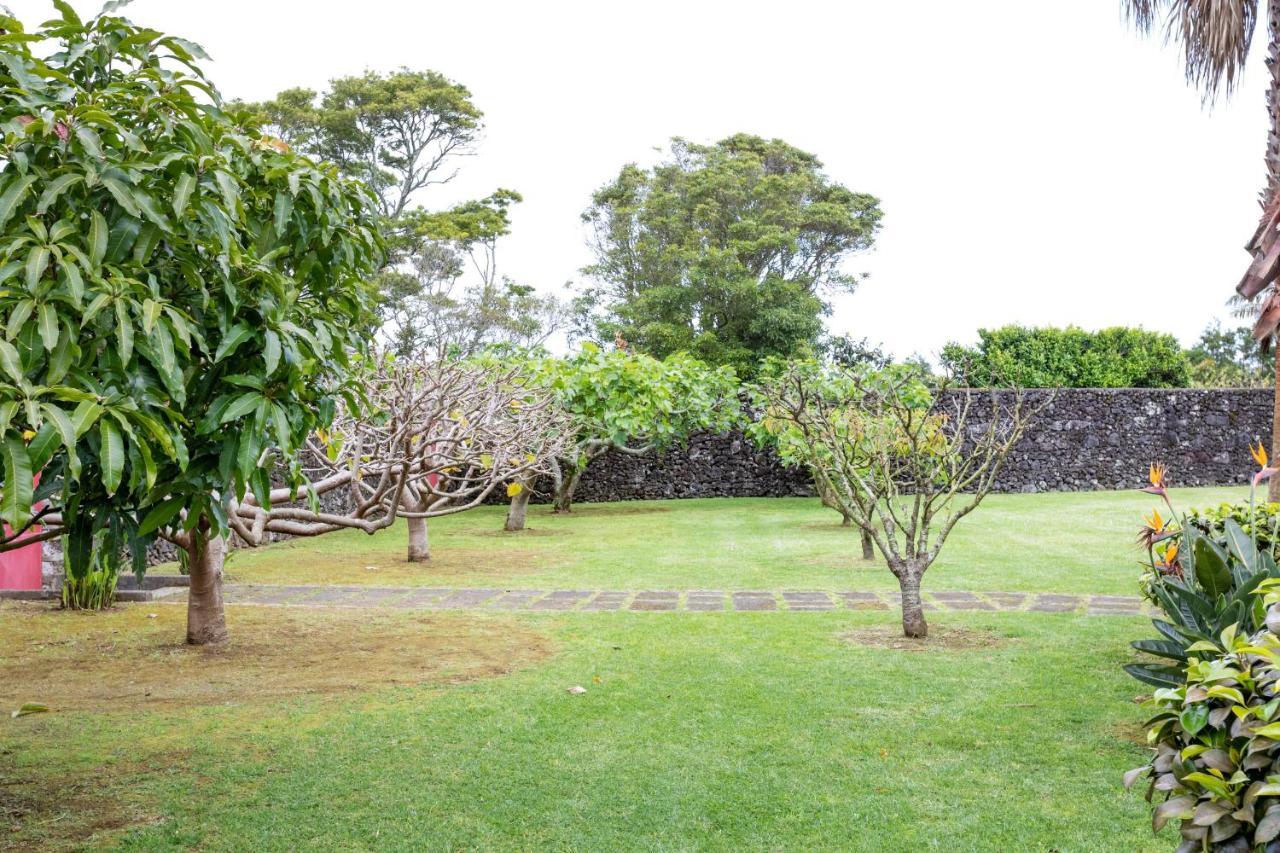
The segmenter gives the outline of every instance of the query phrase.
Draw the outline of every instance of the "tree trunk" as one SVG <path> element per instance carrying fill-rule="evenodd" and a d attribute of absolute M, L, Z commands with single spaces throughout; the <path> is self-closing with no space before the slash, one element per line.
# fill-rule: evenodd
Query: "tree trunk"
<path fill-rule="evenodd" d="M 1268 178 L 1262 201 L 1265 211 L 1280 184 L 1280 2 L 1274 1 L 1267 4 L 1268 16 L 1268 47 L 1266 63 L 1270 74 L 1267 93 L 1268 121 L 1268 134 L 1265 158 Z M 1276 382 L 1273 420 L 1272 459 L 1280 458 L 1280 346 L 1276 346 Z M 1270 502 L 1280 501 L 1280 479 L 1272 476 L 1267 489 Z"/>
<path fill-rule="evenodd" d="M 408 544 L 407 561 L 412 562 L 422 562 L 430 560 L 429 540 L 427 519 L 410 517 L 406 519 L 408 531 Z"/>
<path fill-rule="evenodd" d="M 562 481 L 554 497 L 553 508 L 553 513 L 570 513 L 574 493 L 581 477 L 581 472 L 576 470 L 567 478 Z"/>
<path fill-rule="evenodd" d="M 875 560 L 875 553 L 874 542 L 872 536 L 865 529 L 861 531 L 862 558 L 865 560 Z"/>
<path fill-rule="evenodd" d="M 1273 432 L 1271 450 L 1271 465 L 1280 464 L 1276 460 L 1280 460 L 1280 345 L 1276 345 L 1274 354 L 1275 366 L 1275 389 L 1273 395 Z M 1268 501 L 1273 502 L 1280 501 L 1280 475 L 1270 477 L 1268 484 Z"/>
<path fill-rule="evenodd" d="M 518 494 L 511 498 L 510 504 L 504 527 L 506 531 L 512 532 L 524 530 L 527 510 L 531 494 L 531 490 L 525 485 Z"/>
<path fill-rule="evenodd" d="M 1268 120 L 1268 135 L 1265 159 L 1268 177 L 1267 185 L 1262 198 L 1264 207 L 1271 201 L 1272 196 L 1280 184 L 1280 3 L 1268 2 L 1268 46 L 1266 64 L 1270 75 L 1267 94 Z"/>
<path fill-rule="evenodd" d="M 207 528 L 199 532 L 191 531 L 192 543 L 188 548 L 189 586 L 186 642 L 195 645 L 208 645 L 224 643 L 229 639 L 222 595 L 222 580 L 226 543 L 222 538 L 210 536 Z"/>
<path fill-rule="evenodd" d="M 923 569 L 909 561 L 904 561 L 899 570 L 895 572 L 899 580 L 902 605 L 902 621 L 904 636 L 912 638 L 926 638 L 928 630 L 921 599 L 920 585 Z"/>

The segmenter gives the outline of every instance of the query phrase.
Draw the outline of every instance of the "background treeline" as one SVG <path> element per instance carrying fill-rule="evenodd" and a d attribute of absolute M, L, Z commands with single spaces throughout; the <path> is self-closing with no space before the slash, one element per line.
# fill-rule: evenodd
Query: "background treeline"
<path fill-rule="evenodd" d="M 1050 327 L 1032 328 L 1014 325 L 980 330 L 977 346 L 967 347 L 953 342 L 941 351 L 942 366 L 972 386 L 1011 385 L 1030 387 L 1158 388 L 1163 387 L 1269 387 L 1274 365 L 1252 339 L 1248 327 L 1224 329 L 1216 323 L 1206 329 L 1195 346 L 1184 350 L 1173 335 L 1136 328 L 1114 327 L 1091 332 L 1077 327 L 1056 328 Z"/>

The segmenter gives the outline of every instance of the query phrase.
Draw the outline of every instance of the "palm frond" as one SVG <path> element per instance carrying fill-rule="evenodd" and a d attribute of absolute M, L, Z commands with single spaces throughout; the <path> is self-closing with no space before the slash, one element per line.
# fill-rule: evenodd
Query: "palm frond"
<path fill-rule="evenodd" d="M 1219 94 L 1230 95 L 1238 83 L 1258 20 L 1258 0 L 1122 0 L 1122 8 L 1135 27 L 1142 33 L 1151 33 L 1162 15 L 1165 42 L 1178 42 L 1182 52 L 1186 80 L 1202 92 L 1206 101 L 1213 101 Z"/>

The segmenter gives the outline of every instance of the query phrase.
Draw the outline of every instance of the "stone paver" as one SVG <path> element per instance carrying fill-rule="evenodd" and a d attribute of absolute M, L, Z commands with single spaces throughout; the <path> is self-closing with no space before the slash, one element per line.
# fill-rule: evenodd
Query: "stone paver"
<path fill-rule="evenodd" d="M 724 591 L 700 590 L 695 590 L 687 593 L 686 598 L 686 609 L 690 611 L 722 611 L 725 607 L 725 595 Z"/>
<path fill-rule="evenodd" d="M 1053 594 L 1038 594 L 1029 609 L 1038 612 L 1070 612 L 1078 610 L 1082 602 L 1081 598 L 1075 595 Z"/>
<path fill-rule="evenodd" d="M 865 592 L 847 592 L 837 593 L 838 597 L 844 601 L 847 608 L 853 610 L 887 610 L 890 606 L 875 593 L 863 591 Z"/>
<path fill-rule="evenodd" d="M 538 610 L 572 610 L 592 595 L 592 590 L 562 590 L 551 592 L 531 605 L 531 609 Z"/>
<path fill-rule="evenodd" d="M 621 609 L 631 594 L 627 592 L 606 591 L 598 593 L 582 609 L 592 611 L 615 611 Z"/>
<path fill-rule="evenodd" d="M 821 611 L 834 609 L 834 605 L 830 594 L 825 592 L 783 591 L 782 596 L 788 610 L 799 611 Z"/>
<path fill-rule="evenodd" d="M 313 607 L 388 607 L 404 609 L 487 609 L 561 612 L 565 611 L 712 612 L 735 611 L 773 611 L 812 612 L 837 610 L 887 610 L 901 605 L 897 590 L 827 592 L 798 590 L 773 591 L 669 590 L 621 591 L 617 590 L 459 589 L 300 585 L 227 584 L 223 596 L 231 604 Z M 1049 593 L 926 591 L 923 604 L 927 611 L 1027 611 L 1045 613 L 1085 613 L 1090 616 L 1131 616 L 1151 612 L 1140 598 L 1127 596 Z"/>
<path fill-rule="evenodd" d="M 771 611 L 777 609 L 777 601 L 773 593 L 767 592 L 735 592 L 731 595 L 734 610 L 741 611 Z"/>
<path fill-rule="evenodd" d="M 445 595 L 428 606 L 440 609 L 467 609 L 479 607 L 498 595 L 503 590 L 491 589 L 460 589 L 450 591 Z"/>
<path fill-rule="evenodd" d="M 635 611 L 673 611 L 678 609 L 680 595 L 678 591 L 663 590 L 665 591 L 643 591 L 637 594 L 629 609 Z"/>

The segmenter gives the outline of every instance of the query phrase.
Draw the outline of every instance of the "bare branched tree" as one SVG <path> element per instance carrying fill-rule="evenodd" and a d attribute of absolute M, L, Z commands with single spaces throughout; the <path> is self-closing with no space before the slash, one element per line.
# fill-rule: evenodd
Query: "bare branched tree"
<path fill-rule="evenodd" d="M 957 523 L 979 505 L 991 491 L 1009 453 L 1049 398 L 1030 404 L 1021 390 L 954 391 L 947 380 L 933 380 L 912 367 L 896 366 L 881 370 L 835 368 L 837 381 L 828 376 L 816 379 L 812 367 L 793 363 L 756 387 L 757 399 L 763 406 L 762 418 L 786 431 L 819 481 L 823 499 L 868 535 L 900 583 L 904 635 L 921 638 L 928 635 L 921 599 L 921 580 Z"/>

